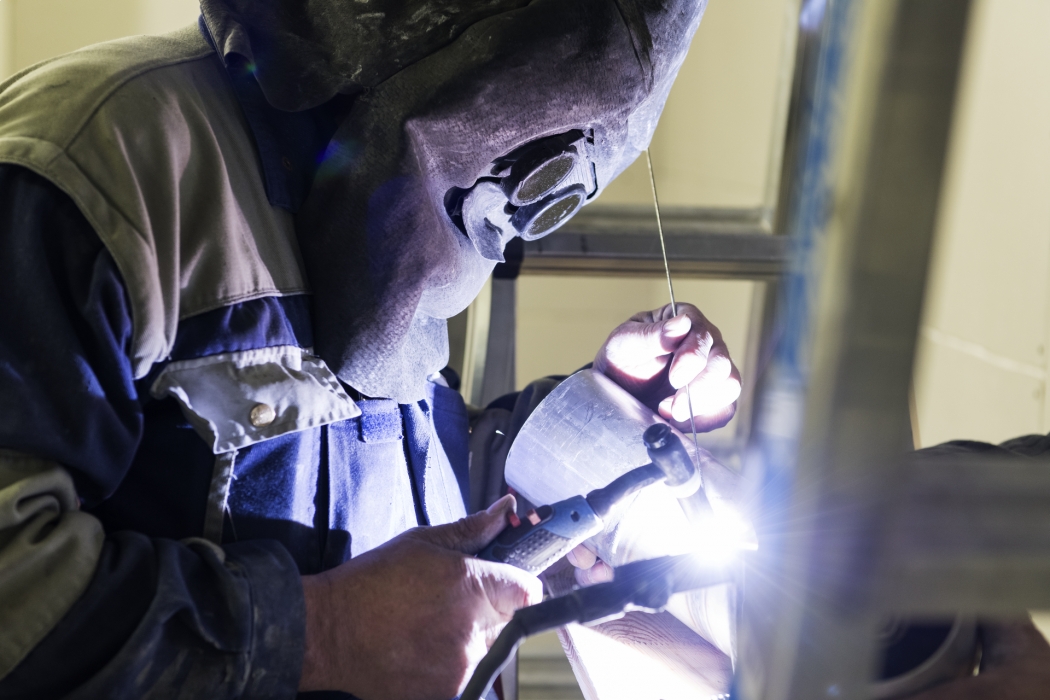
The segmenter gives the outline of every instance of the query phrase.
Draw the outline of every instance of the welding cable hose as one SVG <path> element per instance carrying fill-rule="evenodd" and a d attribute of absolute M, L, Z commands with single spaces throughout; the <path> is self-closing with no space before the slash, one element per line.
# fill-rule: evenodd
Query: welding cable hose
<path fill-rule="evenodd" d="M 702 566 L 692 555 L 678 555 L 631 563 L 617 568 L 613 581 L 575 590 L 569 594 L 518 610 L 476 668 L 459 700 L 480 700 L 489 690 L 516 650 L 527 637 L 572 623 L 592 623 L 616 617 L 631 609 L 656 612 L 664 607 L 672 594 L 724 583 L 732 578 L 731 570 L 721 567 Z"/>

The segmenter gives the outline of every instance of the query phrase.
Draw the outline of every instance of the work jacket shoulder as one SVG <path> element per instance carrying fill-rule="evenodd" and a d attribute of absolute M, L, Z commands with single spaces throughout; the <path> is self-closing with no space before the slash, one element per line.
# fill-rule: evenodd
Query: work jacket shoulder
<path fill-rule="evenodd" d="M 30 68 L 0 86 L 0 161 L 25 166 L 50 180 L 71 197 L 107 247 L 123 277 L 132 309 L 134 328 L 131 359 L 135 376 L 144 376 L 153 364 L 169 356 L 179 321 L 226 305 L 262 297 L 304 293 L 306 286 L 290 213 L 268 203 L 258 153 L 223 63 L 193 25 L 162 37 L 134 37 L 89 47 Z"/>

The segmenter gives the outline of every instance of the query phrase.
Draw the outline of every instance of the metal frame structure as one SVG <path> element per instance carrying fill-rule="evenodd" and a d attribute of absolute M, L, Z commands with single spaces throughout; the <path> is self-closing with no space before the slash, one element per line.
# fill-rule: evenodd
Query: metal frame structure
<path fill-rule="evenodd" d="M 667 244 L 668 260 L 672 273 L 677 275 L 764 280 L 776 279 L 788 263 L 788 251 L 785 238 L 771 235 L 768 213 L 761 209 L 696 209 L 668 208 L 664 210 L 663 223 Z M 561 229 L 547 237 L 526 243 L 523 274 L 602 274 L 663 275 L 663 262 L 652 207 L 595 206 L 580 212 Z"/>
<path fill-rule="evenodd" d="M 791 264 L 779 287 L 772 337 L 777 338 L 773 360 L 760 386 L 746 475 L 753 487 L 753 511 L 760 519 L 762 549 L 749 565 L 744 599 L 737 695 L 743 700 L 866 698 L 875 667 L 876 629 L 886 614 L 1014 614 L 1050 604 L 1050 480 L 1044 466 L 979 459 L 916 462 L 902 457 L 909 440 L 908 396 L 931 245 L 936 221 L 970 5 L 969 0 L 827 0 L 800 83 L 804 86 L 798 164 L 784 221 L 792 246 Z"/>

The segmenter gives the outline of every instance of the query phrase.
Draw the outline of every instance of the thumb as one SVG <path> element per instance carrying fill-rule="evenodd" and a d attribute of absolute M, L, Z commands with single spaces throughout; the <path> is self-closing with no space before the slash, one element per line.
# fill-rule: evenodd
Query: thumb
<path fill-rule="evenodd" d="M 630 352 L 638 360 L 651 357 L 660 357 L 675 351 L 692 328 L 692 320 L 683 313 L 672 318 L 636 325 L 628 330 L 620 340 L 623 350 Z"/>
<path fill-rule="evenodd" d="M 443 548 L 467 554 L 475 554 L 493 540 L 508 525 L 508 516 L 514 511 L 516 504 L 513 495 L 508 494 L 494 503 L 486 510 L 475 513 L 452 523 L 430 527 L 419 528 L 412 533 L 414 537 Z"/>
<path fill-rule="evenodd" d="M 469 559 L 468 566 L 480 582 L 490 605 L 504 620 L 510 617 L 517 609 L 543 602 L 543 585 L 537 577 L 525 571 L 508 564 L 486 561 L 478 559 Z"/>

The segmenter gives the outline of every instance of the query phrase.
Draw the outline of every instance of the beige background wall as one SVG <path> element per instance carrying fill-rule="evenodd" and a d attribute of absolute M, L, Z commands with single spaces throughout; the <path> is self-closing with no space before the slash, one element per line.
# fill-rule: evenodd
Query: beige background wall
<path fill-rule="evenodd" d="M 0 0 L 0 78 L 45 59 L 94 43 L 135 34 L 162 33 L 195 21 L 199 13 L 197 0 Z"/>
<path fill-rule="evenodd" d="M 12 0 L 0 0 L 0 81 L 14 71 L 13 18 L 13 12 L 14 6 Z"/>
<path fill-rule="evenodd" d="M 765 204 L 770 173 L 777 175 L 774 144 L 783 139 L 783 116 L 792 65 L 798 0 L 711 0 L 661 119 L 650 149 L 662 203 L 671 206 L 753 207 Z M 641 159 L 601 194 L 600 204 L 650 204 L 651 198 L 647 169 Z"/>
<path fill-rule="evenodd" d="M 975 9 L 952 148 L 917 369 L 916 390 L 922 443 L 928 445 L 959 437 L 997 442 L 1016 435 L 1050 431 L 1046 392 L 1048 324 L 1050 317 L 1050 27 L 1050 3 L 1045 0 L 980 0 Z"/>

